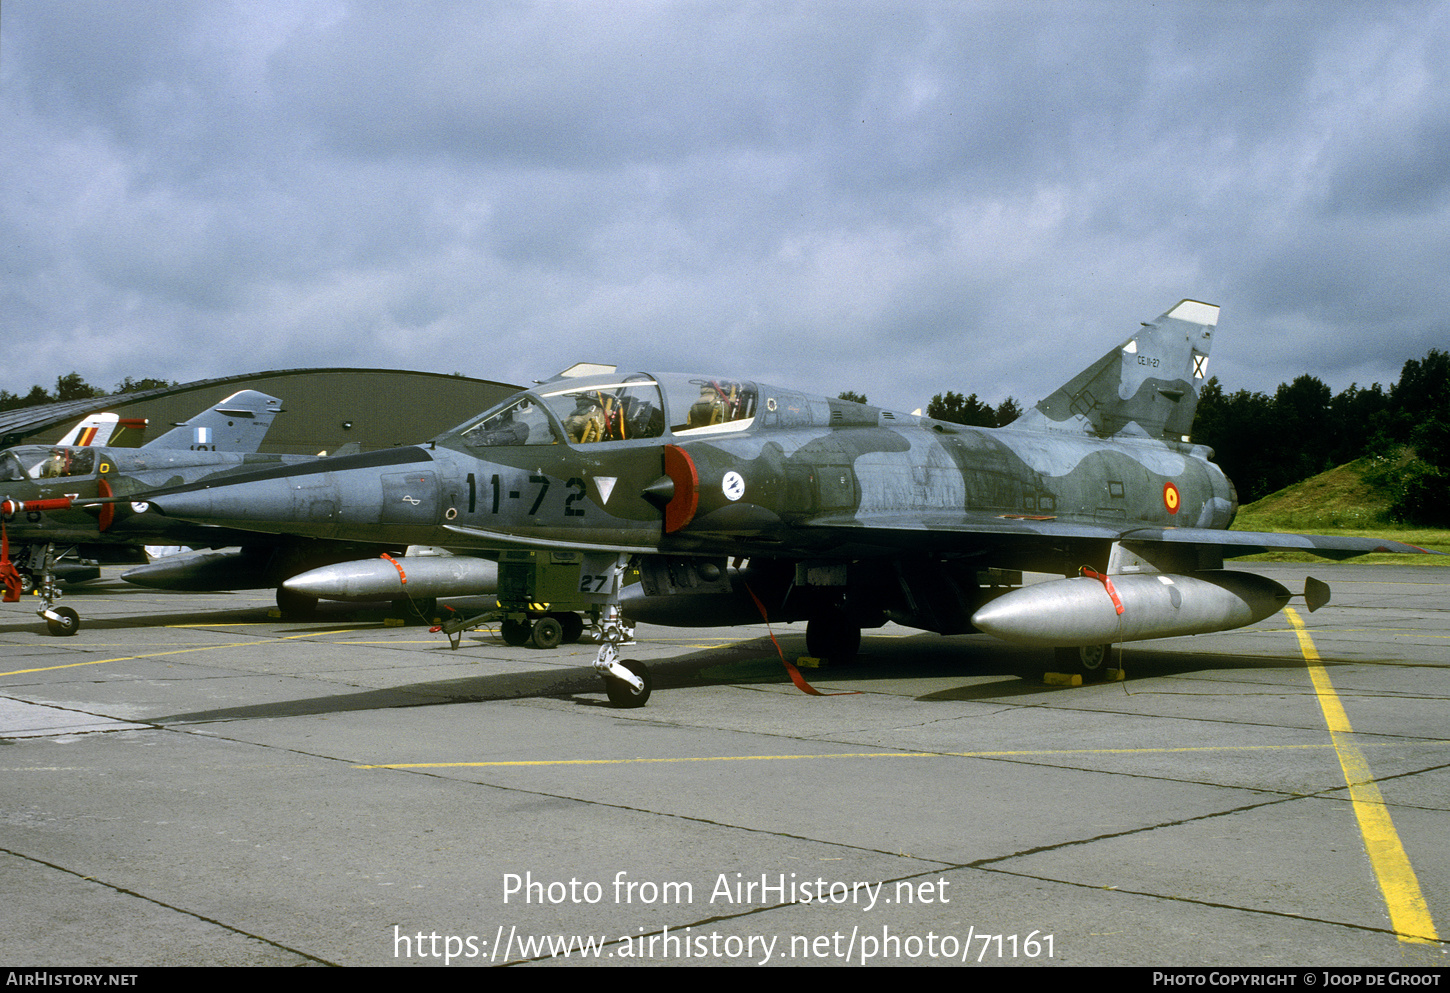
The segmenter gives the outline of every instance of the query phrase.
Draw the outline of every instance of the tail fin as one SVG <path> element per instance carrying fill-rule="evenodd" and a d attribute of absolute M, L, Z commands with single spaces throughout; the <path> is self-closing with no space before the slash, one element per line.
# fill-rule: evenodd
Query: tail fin
<path fill-rule="evenodd" d="M 243 390 L 225 399 L 209 410 L 203 412 L 150 442 L 143 447 L 250 453 L 257 451 L 281 406 L 281 400 L 253 390 Z"/>
<path fill-rule="evenodd" d="M 1186 442 L 1194 417 L 1200 389 L 1206 374 L 1207 358 L 1220 307 L 1185 299 L 1066 384 L 1010 425 L 1014 428 L 1085 434 L 1100 437 L 1137 437 Z"/>
<path fill-rule="evenodd" d="M 117 413 L 101 412 L 88 415 L 56 443 L 60 446 L 101 447 L 135 447 L 148 424 L 145 418 L 121 418 Z"/>

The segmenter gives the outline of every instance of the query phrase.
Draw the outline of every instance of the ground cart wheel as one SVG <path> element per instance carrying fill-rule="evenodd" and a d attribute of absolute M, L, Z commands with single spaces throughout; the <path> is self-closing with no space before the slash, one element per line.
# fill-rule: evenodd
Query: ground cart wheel
<path fill-rule="evenodd" d="M 557 647 L 562 643 L 564 636 L 563 628 L 559 621 L 553 616 L 545 616 L 535 622 L 532 631 L 532 640 L 536 647 L 543 649 L 552 649 Z"/>
<path fill-rule="evenodd" d="M 529 640 L 533 625 L 527 620 L 506 620 L 500 623 L 500 633 L 506 644 L 516 647 L 522 646 Z"/>

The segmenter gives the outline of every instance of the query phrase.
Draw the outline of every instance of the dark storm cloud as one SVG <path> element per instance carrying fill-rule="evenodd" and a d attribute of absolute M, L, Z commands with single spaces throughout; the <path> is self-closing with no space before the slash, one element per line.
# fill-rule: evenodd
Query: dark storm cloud
<path fill-rule="evenodd" d="M 1224 305 L 1213 370 L 1232 388 L 1268 389 L 1307 370 L 1341 387 L 1395 379 L 1402 361 L 1448 343 L 1440 266 L 1450 237 L 1450 91 L 1442 65 L 1450 24 L 1445 4 L 915 2 L 817 3 L 45 3 L 7 2 L 0 28 L 0 112 L 4 119 L 0 316 L 28 342 L 0 386 L 17 392 L 73 369 L 107 387 L 128 374 L 196 378 L 264 368 L 331 364 L 394 365 L 526 381 L 580 358 L 657 368 L 723 368 L 832 393 L 849 388 L 907 409 L 946 389 L 1033 400 L 1185 295 Z"/>

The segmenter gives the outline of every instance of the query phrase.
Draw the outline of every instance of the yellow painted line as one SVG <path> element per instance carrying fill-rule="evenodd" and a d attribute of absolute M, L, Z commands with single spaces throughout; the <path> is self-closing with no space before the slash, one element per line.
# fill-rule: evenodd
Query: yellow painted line
<path fill-rule="evenodd" d="M 195 647 L 145 654 L 123 656 L 115 658 L 96 660 L 0 673 L 0 677 L 43 672 L 136 659 L 150 658 L 183 653 L 258 644 L 254 642 L 245 642 L 226 645 L 222 645 Z"/>
<path fill-rule="evenodd" d="M 163 625 L 164 628 L 171 629 L 206 628 L 231 627 L 254 626 L 261 626 L 264 622 L 219 622 L 215 623 L 200 623 Z"/>
<path fill-rule="evenodd" d="M 1392 926 L 1402 942 L 1414 944 L 1432 944 L 1440 942 L 1421 889 L 1395 829 L 1387 807 L 1365 759 L 1352 737 L 1352 727 L 1306 628 L 1296 611 L 1287 607 L 1283 610 L 1293 626 L 1338 757 L 1369 858 L 1386 903 Z"/>
<path fill-rule="evenodd" d="M 435 639 L 417 640 L 386 639 L 382 640 L 350 640 L 333 642 L 339 645 L 404 645 L 408 644 L 421 645 L 434 645 L 442 647 L 446 644 Z M 475 658 L 469 661 L 477 661 Z"/>
<path fill-rule="evenodd" d="M 1305 744 L 1289 745 L 1187 746 L 1167 748 L 1071 749 L 961 752 L 894 752 L 716 756 L 606 759 L 504 760 L 500 761 L 377 764 L 353 766 L 356 769 L 408 769 L 518 767 L 754 761 L 776 761 L 873 758 L 1030 758 L 1078 756 L 1303 750 L 1326 750 L 1333 745 Z M 1423 742 L 1405 743 L 1385 742 L 1376 747 L 1423 747 Z"/>
<path fill-rule="evenodd" d="M 273 641 L 292 640 L 323 635 L 344 633 L 344 630 L 334 631 L 314 632 L 289 636 L 277 639 L 259 639 L 236 643 L 191 647 L 151 653 L 130 655 L 106 659 L 96 660 L 5 672 L 0 672 L 0 677 L 28 674 L 123 661 L 160 657 L 184 653 L 231 648 L 261 646 Z"/>

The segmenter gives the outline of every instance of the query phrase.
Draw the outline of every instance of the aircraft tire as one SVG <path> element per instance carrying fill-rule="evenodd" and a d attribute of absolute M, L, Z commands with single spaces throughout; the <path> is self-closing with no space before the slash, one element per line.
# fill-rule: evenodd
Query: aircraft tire
<path fill-rule="evenodd" d="M 297 593 L 279 586 L 276 593 L 276 603 L 283 617 L 287 619 L 304 619 L 310 617 L 315 613 L 318 602 L 317 598 Z"/>
<path fill-rule="evenodd" d="M 79 616 L 73 609 L 66 607 L 57 607 L 54 612 L 59 615 L 59 620 L 46 618 L 47 627 L 50 633 L 55 636 L 72 636 L 78 631 L 80 624 Z"/>
<path fill-rule="evenodd" d="M 564 641 L 564 632 L 562 624 L 553 615 L 546 615 L 533 624 L 532 633 L 532 640 L 535 646 L 541 649 L 552 649 L 557 647 Z"/>
<path fill-rule="evenodd" d="M 28 570 L 19 570 L 20 584 L 20 588 L 22 595 L 27 595 L 34 591 L 36 584 L 32 573 Z"/>
<path fill-rule="evenodd" d="M 858 655 L 861 641 L 861 628 L 840 611 L 833 612 L 813 618 L 808 621 L 806 634 L 807 652 L 811 656 L 823 659 L 834 665 L 843 666 L 852 664 Z"/>
<path fill-rule="evenodd" d="M 439 613 L 436 598 L 405 599 L 391 601 L 391 608 L 408 623 L 416 623 L 433 624 Z"/>
<path fill-rule="evenodd" d="M 1112 644 L 1076 647 L 1058 648 L 1054 650 L 1058 665 L 1066 672 L 1074 672 L 1082 676 L 1084 683 L 1101 681 L 1105 677 L 1107 668 L 1111 668 Z"/>
<path fill-rule="evenodd" d="M 613 707 L 625 709 L 644 707 L 652 691 L 652 681 L 648 668 L 643 663 L 630 659 L 619 663 L 643 680 L 643 688 L 637 692 L 630 686 L 621 680 L 606 676 L 604 680 L 608 697 Z"/>
<path fill-rule="evenodd" d="M 500 634 L 506 644 L 515 647 L 520 647 L 527 643 L 532 631 L 532 624 L 527 620 L 517 621 L 505 619 L 500 623 Z"/>
<path fill-rule="evenodd" d="M 563 612 L 555 615 L 563 628 L 563 639 L 565 643 L 573 644 L 579 642 L 584 630 L 584 620 L 578 613 L 570 612 Z"/>

